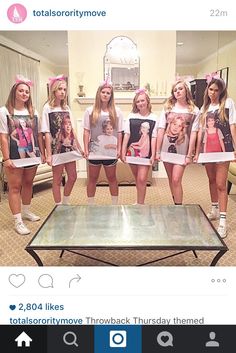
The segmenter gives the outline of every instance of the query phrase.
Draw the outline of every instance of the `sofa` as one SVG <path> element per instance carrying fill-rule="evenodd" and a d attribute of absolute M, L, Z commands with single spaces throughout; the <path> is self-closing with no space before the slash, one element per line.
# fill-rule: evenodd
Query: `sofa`
<path fill-rule="evenodd" d="M 227 182 L 227 190 L 228 194 L 229 194 L 231 190 L 232 184 L 236 185 L 236 163 L 234 162 L 230 162 L 228 173 Z"/>
<path fill-rule="evenodd" d="M 118 160 L 116 172 L 118 183 L 120 185 L 135 185 L 135 180 L 130 168 L 129 165 Z M 105 173 L 104 168 L 101 168 L 100 174 L 97 183 L 97 185 L 108 185 L 108 182 Z M 152 168 L 150 167 L 148 175 L 147 185 L 152 185 Z"/>

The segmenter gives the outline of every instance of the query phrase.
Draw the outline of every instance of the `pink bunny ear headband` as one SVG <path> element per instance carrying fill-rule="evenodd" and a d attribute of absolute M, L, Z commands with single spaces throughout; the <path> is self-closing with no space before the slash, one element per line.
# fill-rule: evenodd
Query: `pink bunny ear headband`
<path fill-rule="evenodd" d="M 190 90 L 191 88 L 190 82 L 195 79 L 192 77 L 194 76 L 182 76 L 182 77 L 178 75 L 175 77 L 175 84 L 179 81 L 181 81 L 185 83 L 188 87 Z"/>
<path fill-rule="evenodd" d="M 49 86 L 51 86 L 57 81 L 64 81 L 66 80 L 66 76 L 65 76 L 63 74 L 53 77 L 49 77 Z"/>
<path fill-rule="evenodd" d="M 100 87 L 104 87 L 109 86 L 107 87 L 111 86 L 112 88 L 112 84 L 110 76 L 107 75 L 106 79 L 100 83 Z"/>
<path fill-rule="evenodd" d="M 25 76 L 19 75 L 17 75 L 15 81 L 16 84 L 23 83 L 29 86 L 30 87 L 32 87 L 33 86 L 33 82 L 29 79 L 24 77 Z"/>
<path fill-rule="evenodd" d="M 213 79 L 221 79 L 220 74 L 216 72 L 211 72 L 213 73 L 209 73 L 205 75 L 205 79 L 206 79 L 208 85 L 212 80 Z"/>
<path fill-rule="evenodd" d="M 144 88 L 140 88 L 136 90 L 135 93 L 136 94 L 145 94 L 143 93 L 148 94 L 148 91 Z"/>

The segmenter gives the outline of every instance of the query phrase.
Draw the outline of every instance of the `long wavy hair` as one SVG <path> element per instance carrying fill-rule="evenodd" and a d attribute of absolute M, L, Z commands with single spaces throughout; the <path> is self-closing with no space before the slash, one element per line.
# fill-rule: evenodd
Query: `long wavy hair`
<path fill-rule="evenodd" d="M 96 125 L 102 110 L 101 95 L 100 97 L 101 92 L 104 88 L 108 88 L 111 90 L 111 94 L 110 98 L 108 102 L 108 107 L 109 118 L 111 123 L 114 129 L 117 125 L 117 115 L 115 107 L 113 87 L 111 85 L 105 84 L 100 86 L 99 86 L 96 93 L 95 102 L 93 106 L 92 112 L 90 116 L 90 119 L 91 125 Z"/>
<path fill-rule="evenodd" d="M 201 118 L 201 124 L 205 126 L 206 121 L 206 117 L 207 115 L 208 109 L 211 103 L 211 101 L 208 94 L 208 90 L 214 83 L 218 88 L 220 93 L 219 98 L 219 116 L 221 121 L 223 122 L 227 120 L 228 120 L 228 118 L 225 113 L 225 105 L 228 95 L 227 91 L 226 86 L 223 80 L 218 78 L 213 78 L 208 84 L 205 90 L 204 94 L 202 111 Z"/>
<path fill-rule="evenodd" d="M 196 107 L 193 100 L 191 92 L 186 82 L 182 80 L 179 80 L 173 84 L 172 87 L 171 91 L 171 95 L 167 100 L 164 107 L 166 111 L 171 111 L 175 104 L 176 104 L 177 100 L 174 95 L 174 90 L 177 85 L 181 83 L 182 83 L 185 89 L 186 95 L 186 104 L 187 102 L 189 112 L 192 113 Z"/>
<path fill-rule="evenodd" d="M 25 107 L 28 111 L 31 119 L 35 118 L 34 117 L 34 112 L 35 110 L 32 103 L 31 92 L 30 86 L 24 82 L 18 82 L 13 85 L 11 89 L 7 100 L 5 105 L 7 109 L 11 115 L 14 115 L 14 110 L 16 103 L 16 91 L 19 85 L 23 84 L 24 85 L 28 87 L 29 91 L 29 99 L 25 103 L 24 105 Z"/>

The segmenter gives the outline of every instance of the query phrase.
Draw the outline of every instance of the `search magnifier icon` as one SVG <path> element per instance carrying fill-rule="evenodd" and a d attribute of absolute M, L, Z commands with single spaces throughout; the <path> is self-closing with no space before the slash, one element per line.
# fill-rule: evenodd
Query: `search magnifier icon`
<path fill-rule="evenodd" d="M 63 342 L 67 345 L 76 345 L 74 346 L 78 347 L 77 339 L 77 335 L 72 331 L 68 331 L 64 333 L 63 338 Z"/>

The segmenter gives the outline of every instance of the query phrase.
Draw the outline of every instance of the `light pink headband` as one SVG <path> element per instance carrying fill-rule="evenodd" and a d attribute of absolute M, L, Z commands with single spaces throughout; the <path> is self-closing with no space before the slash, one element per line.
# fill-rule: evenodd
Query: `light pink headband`
<path fill-rule="evenodd" d="M 148 94 L 147 90 L 144 88 L 140 88 L 136 90 L 135 93 L 136 94 Z"/>
<path fill-rule="evenodd" d="M 100 83 L 100 87 L 107 86 L 111 86 L 112 88 L 112 84 L 110 76 L 107 75 L 106 79 Z"/>
<path fill-rule="evenodd" d="M 17 75 L 15 81 L 16 84 L 23 83 L 29 86 L 30 87 L 32 87 L 33 86 L 33 82 L 29 79 L 24 77 L 25 76 L 19 75 Z"/>
<path fill-rule="evenodd" d="M 49 86 L 51 86 L 57 81 L 65 81 L 66 79 L 66 77 L 62 74 L 60 75 L 59 75 L 55 77 L 49 77 Z"/>
<path fill-rule="evenodd" d="M 221 79 L 220 74 L 216 72 L 213 72 L 205 75 L 205 79 L 206 79 L 208 85 L 212 80 L 213 79 Z"/>

